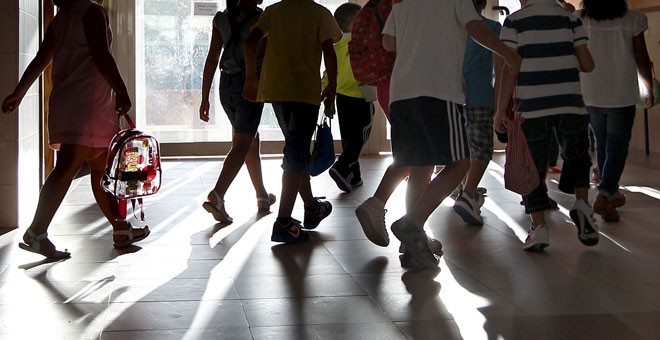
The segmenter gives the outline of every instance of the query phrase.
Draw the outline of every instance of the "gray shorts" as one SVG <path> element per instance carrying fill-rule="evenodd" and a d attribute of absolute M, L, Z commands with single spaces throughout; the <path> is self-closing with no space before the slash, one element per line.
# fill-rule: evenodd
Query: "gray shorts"
<path fill-rule="evenodd" d="M 416 166 L 448 165 L 456 161 L 467 158 L 470 154 L 469 147 L 464 125 L 465 121 L 462 112 L 462 105 L 431 97 L 418 97 L 410 99 L 396 101 L 391 104 L 392 148 L 394 160 L 393 165 L 397 167 Z"/>
<path fill-rule="evenodd" d="M 235 133 L 248 133 L 255 135 L 258 129 L 261 119 L 263 107 L 264 103 L 258 103 L 247 101 L 242 95 L 244 81 L 244 77 L 241 75 L 238 76 L 222 73 L 220 79 L 220 100 L 224 110 L 228 117 Z"/>

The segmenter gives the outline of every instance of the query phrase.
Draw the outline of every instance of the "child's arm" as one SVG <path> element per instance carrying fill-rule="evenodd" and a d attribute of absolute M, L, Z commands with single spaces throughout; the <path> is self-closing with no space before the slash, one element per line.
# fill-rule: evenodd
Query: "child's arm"
<path fill-rule="evenodd" d="M 334 103 L 336 93 L 337 81 L 337 59 L 336 54 L 334 48 L 334 43 L 332 39 L 327 39 L 322 44 L 322 48 L 324 63 L 327 75 L 327 84 L 323 90 L 321 96 L 321 101 L 325 103 L 325 105 L 330 105 Z"/>
<path fill-rule="evenodd" d="M 494 74 L 493 99 L 495 106 L 493 113 L 494 118 L 497 110 L 498 96 L 499 94 L 498 89 L 503 78 L 499 76 L 501 71 L 505 66 L 504 61 L 501 57 L 493 53 L 492 56 L 494 68 Z"/>
<path fill-rule="evenodd" d="M 513 74 L 517 74 L 519 70 L 522 59 L 515 50 L 511 49 L 499 40 L 491 30 L 480 21 L 476 20 L 469 21 L 465 27 L 468 33 L 473 39 L 486 48 L 492 51 L 498 55 L 504 58 L 504 61 Z"/>
<path fill-rule="evenodd" d="M 55 41 L 51 31 L 47 30 L 43 41 L 34 59 L 30 63 L 23 74 L 20 80 L 11 94 L 7 96 L 2 104 L 2 112 L 9 113 L 15 111 L 19 106 L 23 98 L 30 87 L 43 71 L 52 61 L 55 47 Z"/>
<path fill-rule="evenodd" d="M 647 109 L 653 106 L 654 100 L 652 79 L 653 75 L 652 69 L 652 65 L 645 42 L 644 34 L 643 32 L 633 37 L 633 50 L 638 71 L 644 84 L 648 90 L 648 96 L 644 98 Z"/>
<path fill-rule="evenodd" d="M 393 36 L 387 34 L 383 34 L 382 45 L 383 43 L 383 48 L 387 51 L 392 52 L 396 52 L 396 38 Z"/>
<path fill-rule="evenodd" d="M 495 131 L 502 133 L 507 132 L 503 122 L 509 102 L 512 96 L 515 83 L 514 74 L 511 72 L 509 67 L 503 67 L 502 60 L 498 63 L 496 63 L 496 75 L 495 88 L 496 110 L 493 123 Z"/>
<path fill-rule="evenodd" d="M 210 90 L 216 69 L 218 65 L 223 44 L 223 41 L 221 36 L 217 29 L 213 28 L 210 46 L 206 59 L 203 72 L 202 89 L 202 96 L 199 111 L 200 119 L 205 122 L 209 122 L 209 114 L 210 104 L 209 102 Z"/>
<path fill-rule="evenodd" d="M 245 69 L 246 75 L 243 91 L 243 95 L 246 100 L 252 101 L 256 101 L 258 86 L 258 81 L 256 65 L 257 45 L 265 33 L 257 27 L 254 27 L 248 36 L 245 45 Z"/>
<path fill-rule="evenodd" d="M 91 55 L 100 72 L 116 94 L 115 102 L 115 110 L 119 113 L 125 113 L 129 111 L 132 105 L 127 89 L 114 59 L 109 48 L 109 44 L 107 38 L 107 30 L 109 23 L 104 9 L 99 6 L 90 6 L 83 17 L 86 38 L 88 43 Z"/>
<path fill-rule="evenodd" d="M 594 69 L 595 65 L 591 54 L 586 44 L 575 47 L 575 54 L 577 58 L 580 71 L 586 73 L 590 72 Z"/>

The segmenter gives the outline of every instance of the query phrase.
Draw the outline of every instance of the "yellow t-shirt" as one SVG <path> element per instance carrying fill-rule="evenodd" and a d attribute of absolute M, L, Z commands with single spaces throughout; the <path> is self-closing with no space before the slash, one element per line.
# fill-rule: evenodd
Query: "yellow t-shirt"
<path fill-rule="evenodd" d="M 329 40 L 336 42 L 341 38 L 342 33 L 330 11 L 324 7 L 310 0 L 284 0 L 266 8 L 255 26 L 263 31 L 268 40 L 261 73 L 257 97 L 258 101 L 266 102 L 275 101 L 286 101 L 301 102 L 316 105 L 320 104 L 321 83 L 320 66 L 322 54 L 322 42 Z"/>
<path fill-rule="evenodd" d="M 351 66 L 348 48 L 348 45 L 351 39 L 350 33 L 345 33 L 341 40 L 333 45 L 337 58 L 337 67 L 338 71 L 337 80 L 337 93 L 347 96 L 357 98 L 364 98 L 359 82 L 354 77 Z M 327 85 L 327 75 L 324 71 L 322 82 L 322 87 Z"/>

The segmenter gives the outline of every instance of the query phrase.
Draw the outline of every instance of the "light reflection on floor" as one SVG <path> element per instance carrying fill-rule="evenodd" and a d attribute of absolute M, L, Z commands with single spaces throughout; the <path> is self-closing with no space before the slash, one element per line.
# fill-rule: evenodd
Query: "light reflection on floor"
<path fill-rule="evenodd" d="M 660 200 L 660 170 L 637 164 L 628 165 L 623 180 L 627 203 L 621 210 L 621 222 L 601 224 L 601 241 L 595 248 L 582 247 L 566 214 L 574 199 L 557 191 L 558 174 L 550 175 L 549 191 L 561 208 L 548 214 L 552 244 L 543 253 L 528 253 L 521 250 L 529 222 L 518 196 L 502 188 L 502 154 L 496 154 L 481 185 L 489 189 L 483 210 L 484 227 L 465 226 L 451 208 L 452 202 L 446 199 L 427 222 L 428 231 L 443 242 L 444 254 L 438 271 L 409 272 L 400 268 L 395 237 L 386 249 L 367 241 L 354 216 L 354 207 L 373 193 L 391 157 L 369 157 L 362 162 L 364 185 L 348 195 L 340 192 L 326 173 L 311 180 L 316 195 L 325 196 L 334 204 L 333 215 L 312 233 L 312 242 L 302 245 L 276 245 L 269 241 L 274 214 L 257 215 L 255 195 L 244 169 L 226 194 L 227 208 L 235 223 L 228 225 L 217 224 L 200 206 L 208 191 L 215 183 L 222 161 L 166 160 L 163 188 L 159 194 L 144 200 L 152 235 L 138 246 L 119 253 L 111 247 L 111 230 L 93 201 L 88 176 L 76 181 L 55 219 L 49 236 L 61 248 L 68 248 L 73 254 L 71 260 L 49 264 L 15 246 L 24 231 L 3 229 L 0 242 L 0 339 L 173 339 L 631 339 L 660 339 L 660 224 L 656 223 Z M 264 172 L 268 190 L 279 195 L 281 170 L 279 159 L 264 159 Z M 386 218 L 389 224 L 404 213 L 405 184 L 400 186 L 388 204 Z M 302 205 L 297 204 L 293 216 L 302 219 Z"/>

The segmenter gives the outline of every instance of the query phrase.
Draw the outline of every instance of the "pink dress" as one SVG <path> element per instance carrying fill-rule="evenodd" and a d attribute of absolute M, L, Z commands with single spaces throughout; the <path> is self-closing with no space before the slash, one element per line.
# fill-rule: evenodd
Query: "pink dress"
<path fill-rule="evenodd" d="M 52 149 L 59 149 L 61 144 L 73 144 L 97 148 L 107 148 L 113 136 L 119 129 L 119 120 L 114 108 L 115 102 L 114 93 L 94 62 L 86 39 L 83 19 L 86 11 L 90 6 L 98 6 L 88 1 L 79 1 L 71 8 L 56 15 L 49 28 L 54 35 L 56 43 L 52 65 L 52 76 L 53 88 L 49 101 L 49 117 L 48 121 L 49 143 Z M 106 23 L 109 44 L 112 36 L 106 13 Z"/>

